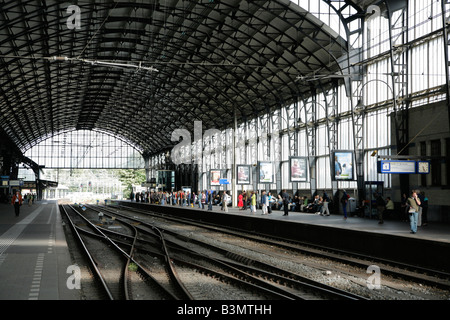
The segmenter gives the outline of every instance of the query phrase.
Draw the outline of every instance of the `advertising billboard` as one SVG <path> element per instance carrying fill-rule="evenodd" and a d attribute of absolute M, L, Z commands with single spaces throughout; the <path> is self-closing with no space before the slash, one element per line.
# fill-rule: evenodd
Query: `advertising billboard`
<path fill-rule="evenodd" d="M 274 174 L 273 170 L 273 166 L 272 162 L 269 162 L 261 161 L 258 163 L 259 173 L 259 179 L 258 183 L 273 183 L 273 178 Z"/>
<path fill-rule="evenodd" d="M 307 163 L 307 158 L 305 157 L 290 157 L 289 159 L 290 181 L 293 182 L 306 182 L 308 178 L 307 175 L 308 170 Z"/>
<path fill-rule="evenodd" d="M 349 151 L 343 150 L 345 151 L 333 151 L 332 156 L 331 167 L 333 180 L 338 181 L 348 181 L 355 180 L 353 171 L 354 155 L 353 151 Z"/>
<path fill-rule="evenodd" d="M 211 169 L 210 172 L 211 182 L 211 186 L 219 186 L 220 184 L 221 174 L 221 170 L 219 169 Z"/>
<path fill-rule="evenodd" d="M 251 182 L 251 174 L 250 165 L 238 165 L 236 166 L 237 174 L 237 184 L 250 184 Z"/>

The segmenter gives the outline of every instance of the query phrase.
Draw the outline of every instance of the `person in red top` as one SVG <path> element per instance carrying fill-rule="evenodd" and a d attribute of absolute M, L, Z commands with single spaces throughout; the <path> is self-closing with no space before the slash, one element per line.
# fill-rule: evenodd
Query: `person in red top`
<path fill-rule="evenodd" d="M 18 217 L 20 212 L 20 206 L 21 206 L 23 201 L 22 196 L 20 193 L 20 191 L 16 191 L 12 199 L 12 206 L 13 204 L 15 209 L 15 213 L 16 217 Z"/>
<path fill-rule="evenodd" d="M 243 198 L 243 194 L 239 194 L 238 198 L 239 198 L 238 204 L 239 210 L 243 210 L 244 205 Z"/>

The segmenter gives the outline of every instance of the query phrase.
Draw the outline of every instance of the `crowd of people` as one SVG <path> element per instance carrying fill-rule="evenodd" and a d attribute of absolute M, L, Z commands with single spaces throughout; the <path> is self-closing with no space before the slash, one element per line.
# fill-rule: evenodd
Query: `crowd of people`
<path fill-rule="evenodd" d="M 315 213 L 319 215 L 330 216 L 331 212 L 339 212 L 339 205 L 341 205 L 344 219 L 348 218 L 348 204 L 350 197 L 345 190 L 339 198 L 339 190 L 332 199 L 324 191 L 321 197 L 316 191 L 312 198 L 296 195 L 292 197 L 283 189 L 278 195 L 274 195 L 270 192 L 262 191 L 260 196 L 257 191 L 247 192 L 243 191 L 238 194 L 238 207 L 240 211 L 250 208 L 250 212 L 256 213 L 259 208 L 263 215 L 270 214 L 274 210 L 283 210 L 285 217 L 290 211 L 295 212 Z M 410 222 L 411 233 L 417 233 L 417 226 L 426 226 L 428 222 L 428 198 L 419 190 L 412 190 L 410 197 L 405 194 L 402 195 L 400 210 L 396 210 L 394 203 L 390 197 L 383 198 L 381 194 L 374 192 L 371 207 L 369 201 L 363 200 L 361 205 L 357 210 L 364 213 L 369 207 L 376 208 L 379 224 L 383 224 L 386 217 L 393 218 L 399 213 L 400 220 Z M 226 213 L 231 203 L 231 197 L 227 191 L 204 190 L 198 193 L 182 190 L 171 192 L 167 191 L 131 193 L 130 197 L 132 201 L 155 204 L 168 205 L 177 205 L 183 207 L 197 207 L 201 209 L 213 210 L 213 206 L 220 206 Z M 30 206 L 34 203 L 37 195 L 29 193 L 23 196 L 18 190 L 11 197 L 11 203 L 15 208 L 16 217 L 20 212 L 20 206 L 24 203 Z"/>
<path fill-rule="evenodd" d="M 183 207 L 191 207 L 198 206 L 198 208 L 212 210 L 212 206 L 215 205 L 221 206 L 223 210 L 227 211 L 228 207 L 231 203 L 231 196 L 225 191 L 218 192 L 213 190 L 207 190 L 197 193 L 188 191 L 181 190 L 172 192 L 167 191 L 149 192 L 141 192 L 131 193 L 130 198 L 132 201 L 165 205 L 177 205 Z"/>
<path fill-rule="evenodd" d="M 341 205 L 344 221 L 348 218 L 350 195 L 343 189 L 342 194 L 338 191 L 335 196 L 331 197 L 324 191 L 321 195 L 316 192 L 312 198 L 298 195 L 291 196 L 283 189 L 279 194 L 274 195 L 270 192 L 262 191 L 260 195 L 258 191 L 243 191 L 238 194 L 238 210 L 249 210 L 254 213 L 261 209 L 262 215 L 271 214 L 273 210 L 283 211 L 285 216 L 292 212 L 302 212 L 328 216 L 332 213 L 338 213 Z M 181 190 L 172 192 L 139 192 L 131 194 L 131 201 L 165 205 L 177 205 L 183 207 L 197 207 L 201 209 L 213 210 L 213 206 L 219 206 L 226 212 L 231 204 L 231 196 L 225 191 L 204 190 L 198 193 Z M 401 203 L 400 214 L 402 221 L 410 221 L 412 234 L 417 232 L 417 226 L 426 226 L 428 222 L 428 200 L 424 193 L 414 189 L 410 197 L 403 195 Z M 383 224 L 385 218 L 392 219 L 399 213 L 390 197 L 383 198 L 381 194 L 373 193 L 371 208 L 376 208 L 379 224 Z M 369 201 L 363 201 L 357 211 L 362 212 L 361 216 L 365 216 L 365 212 L 369 207 Z"/>
<path fill-rule="evenodd" d="M 250 209 L 250 212 L 256 213 L 259 209 L 264 214 L 269 214 L 274 210 L 284 211 L 286 216 L 290 212 L 297 212 L 314 213 L 329 216 L 332 201 L 325 191 L 322 196 L 315 194 L 312 198 L 296 195 L 292 197 L 283 189 L 279 194 L 274 195 L 270 192 L 262 191 L 260 195 L 258 191 L 244 191 L 238 194 L 238 205 L 239 210 L 245 210 Z M 225 209 L 224 203 L 231 206 L 231 197 L 227 191 L 204 190 L 198 193 L 180 190 L 172 192 L 167 191 L 151 192 L 142 192 L 132 193 L 130 197 L 132 201 L 155 204 L 170 205 L 177 205 L 183 207 L 196 207 L 204 209 L 212 210 L 212 206 L 220 206 Z M 343 199 L 348 197 L 347 193 L 344 191 Z M 345 207 L 344 212 L 345 218 L 347 217 Z"/>
<path fill-rule="evenodd" d="M 18 217 L 20 213 L 20 207 L 24 204 L 28 204 L 26 205 L 31 206 L 36 200 L 36 194 L 28 193 L 22 196 L 21 191 L 19 190 L 15 190 L 14 194 L 7 196 L 10 200 L 12 205 L 14 206 L 15 216 Z"/>
<path fill-rule="evenodd" d="M 20 193 L 21 197 L 23 197 L 24 202 L 30 205 L 31 205 L 36 202 L 37 196 L 35 193 L 27 193 L 22 196 L 22 195 L 21 191 L 18 190 L 11 194 L 4 193 L 0 194 L 0 203 L 10 203 L 12 198 L 13 198 L 17 191 Z"/>
<path fill-rule="evenodd" d="M 312 212 L 320 214 L 330 215 L 330 211 L 328 207 L 330 200 L 326 193 L 321 197 L 317 194 L 313 199 L 303 196 L 296 195 L 292 197 L 283 189 L 279 194 L 275 196 L 270 192 L 262 191 L 261 196 L 258 196 L 258 191 L 253 191 L 249 192 L 245 191 L 241 192 L 238 196 L 238 206 L 240 210 L 245 210 L 250 207 L 251 212 L 256 212 L 257 207 L 262 210 L 262 214 L 266 214 L 270 213 L 274 210 L 283 210 L 285 214 L 283 215 L 288 215 L 288 212 L 303 212 L 312 213 Z"/>
<path fill-rule="evenodd" d="M 400 208 L 396 209 L 394 203 L 390 197 L 383 198 L 382 195 L 376 192 L 373 195 L 373 208 L 376 208 L 376 214 L 378 218 L 378 223 L 383 224 L 386 217 L 392 219 L 398 219 L 404 222 L 410 222 L 411 233 L 416 233 L 419 226 L 428 226 L 428 198 L 424 192 L 415 189 L 411 191 L 410 197 L 403 193 L 401 200 Z M 363 209 L 369 207 L 369 201 L 363 201 L 362 207 Z"/>

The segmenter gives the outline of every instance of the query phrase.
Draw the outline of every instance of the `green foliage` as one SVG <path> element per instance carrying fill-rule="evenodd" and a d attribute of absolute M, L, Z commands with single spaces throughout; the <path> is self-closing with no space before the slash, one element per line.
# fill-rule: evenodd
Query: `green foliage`
<path fill-rule="evenodd" d="M 131 262 L 128 267 L 129 271 L 136 272 L 138 269 L 138 267 L 135 263 Z"/>
<path fill-rule="evenodd" d="M 145 169 L 120 169 L 119 171 L 118 169 L 119 179 L 125 188 L 123 192 L 124 199 L 125 198 L 129 198 L 132 190 L 132 185 L 139 185 L 144 182 L 146 181 Z"/>

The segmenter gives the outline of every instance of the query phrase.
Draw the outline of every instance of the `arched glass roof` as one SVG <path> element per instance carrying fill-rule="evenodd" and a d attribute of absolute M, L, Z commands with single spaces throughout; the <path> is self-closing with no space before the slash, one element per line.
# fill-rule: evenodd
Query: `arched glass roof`
<path fill-rule="evenodd" d="M 129 169 L 144 168 L 144 161 L 141 152 L 126 142 L 104 133 L 92 131 L 81 130 L 77 130 L 56 135 L 43 141 L 26 151 L 25 156 L 29 158 L 35 162 L 48 168 L 86 169 L 91 168 Z"/>
<path fill-rule="evenodd" d="M 106 132 L 134 144 L 145 154 L 157 153 L 174 145 L 170 140 L 172 131 L 179 128 L 192 130 L 195 120 L 203 120 L 203 127 L 222 129 L 233 125 L 233 109 L 241 121 L 293 102 L 301 94 L 308 94 L 312 88 L 296 81 L 298 76 L 340 72 L 338 61 L 348 50 L 345 39 L 303 8 L 290 1 L 281 0 L 223 1 L 187 1 L 182 0 L 140 1 L 80 1 L 75 5 L 58 1 L 32 1 L 4 1 L 0 15 L 0 125 L 23 152 L 46 138 L 63 131 L 82 130 Z"/>

